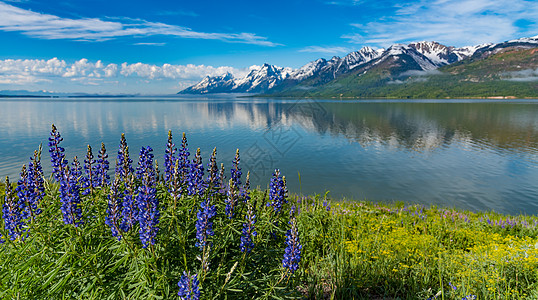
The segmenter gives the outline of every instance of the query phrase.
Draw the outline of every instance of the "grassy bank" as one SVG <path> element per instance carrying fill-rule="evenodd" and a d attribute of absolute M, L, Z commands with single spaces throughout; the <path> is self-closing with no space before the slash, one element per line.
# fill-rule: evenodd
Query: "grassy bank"
<path fill-rule="evenodd" d="M 178 282 L 184 270 L 199 274 L 201 299 L 241 298 L 244 294 L 252 298 L 368 299 L 373 298 L 436 299 L 535 299 L 538 295 L 538 232 L 535 217 L 511 216 L 489 213 L 476 213 L 431 207 L 355 202 L 330 201 L 323 197 L 290 197 L 277 218 L 268 203 L 267 192 L 252 191 L 251 198 L 256 207 L 258 235 L 253 238 L 254 248 L 250 254 L 238 251 L 245 207 L 230 221 L 224 214 L 224 202 L 217 203 L 217 215 L 214 221 L 215 235 L 209 239 L 214 245 L 207 257 L 207 267 L 203 266 L 202 252 L 196 246 L 196 215 L 201 199 L 197 197 L 183 197 L 174 211 L 164 189 L 159 189 L 162 211 L 159 233 L 154 247 L 142 248 L 137 232 L 125 233 L 121 242 L 114 238 L 105 222 L 107 194 L 104 190 L 87 199 L 83 212 L 85 223 L 79 227 L 67 226 L 61 220 L 58 184 L 49 184 L 43 204 L 44 210 L 37 221 L 29 226 L 28 236 L 12 241 L 6 238 L 0 253 L 0 296 L 4 299 L 137 299 L 178 299 Z M 292 204 L 296 206 L 295 217 L 302 249 L 299 269 L 292 275 L 282 266 L 286 233 L 291 219 L 289 214 Z M 4 228 L 3 237 L 9 237 Z"/>
<path fill-rule="evenodd" d="M 319 200 L 313 208 L 304 204 L 299 223 L 305 245 L 305 262 L 301 275 L 311 294 L 321 299 L 322 294 L 339 299 L 381 297 L 396 297 L 412 299 L 463 299 L 537 299 L 537 291 L 538 243 L 535 217 L 502 215 L 493 213 L 477 213 L 432 207 L 393 205 L 381 205 L 369 202 L 342 203 L 338 202 L 331 203 L 331 212 L 325 212 Z"/>

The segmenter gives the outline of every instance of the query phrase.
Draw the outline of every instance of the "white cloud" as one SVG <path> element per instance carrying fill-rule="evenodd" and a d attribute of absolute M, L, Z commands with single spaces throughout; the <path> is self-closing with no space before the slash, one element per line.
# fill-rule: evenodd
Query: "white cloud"
<path fill-rule="evenodd" d="M 31 83 L 44 82 L 52 82 L 51 80 L 43 78 L 38 78 L 34 76 L 30 75 L 17 74 L 13 74 L 7 75 L 1 74 L 0 77 L 0 84 L 11 85 L 22 85 Z"/>
<path fill-rule="evenodd" d="M 332 54 L 343 54 L 348 53 L 352 51 L 351 49 L 347 47 L 333 46 L 308 46 L 298 51 L 301 52 L 315 53 Z"/>
<path fill-rule="evenodd" d="M 2 89 L 13 89 L 17 86 L 34 87 L 41 89 L 50 89 L 52 85 L 58 91 L 78 91 L 75 85 L 94 86 L 99 86 L 106 90 L 107 86 L 114 85 L 127 86 L 126 90 L 140 92 L 147 90 L 162 94 L 164 88 L 172 91 L 181 89 L 197 83 L 205 76 L 218 76 L 229 72 L 238 77 L 243 77 L 251 70 L 260 66 L 254 66 L 239 69 L 227 66 L 216 67 L 201 65 L 175 65 L 169 64 L 157 65 L 141 63 L 130 64 L 126 63 L 118 64 L 113 63 L 105 64 L 100 60 L 92 62 L 84 58 L 71 63 L 55 58 L 47 60 L 31 59 L 12 59 L 0 60 L 0 85 L 3 85 Z"/>
<path fill-rule="evenodd" d="M 139 43 L 134 43 L 133 45 L 151 46 L 163 46 L 167 44 L 165 43 L 157 43 L 145 42 L 141 42 Z"/>
<path fill-rule="evenodd" d="M 341 36 L 353 43 L 374 45 L 386 47 L 394 43 L 404 43 L 423 40 L 433 40 L 456 46 L 472 45 L 489 42 L 499 42 L 528 35 L 535 35 L 538 28 L 536 23 L 524 28 L 516 25 L 517 20 L 527 20 L 532 23 L 538 19 L 538 2 L 525 0 L 440 0 L 432 1 L 425 0 L 405 5 L 398 4 L 394 6 L 396 10 L 391 16 L 379 21 L 351 24 L 358 32 Z"/>
<path fill-rule="evenodd" d="M 341 1 L 328 1 L 324 3 L 330 5 L 345 6 L 353 6 L 361 4 L 364 1 L 358 0 L 345 0 Z"/>
<path fill-rule="evenodd" d="M 219 33 L 197 32 L 189 28 L 157 22 L 151 22 L 139 19 L 119 18 L 104 20 L 93 18 L 85 18 L 77 19 L 63 18 L 53 15 L 40 13 L 22 9 L 0 1 L 0 30 L 20 32 L 28 36 L 43 39 L 66 39 L 98 42 L 128 36 L 146 36 L 165 35 L 186 38 L 216 40 L 265 46 L 275 46 L 279 45 L 253 33 Z"/>
<path fill-rule="evenodd" d="M 166 78 L 171 79 L 200 79 L 206 76 L 213 76 L 222 75 L 228 72 L 235 74 L 237 77 L 245 71 L 226 66 L 218 67 L 188 64 L 189 65 L 179 65 L 163 64 L 162 66 L 140 63 L 128 64 L 124 62 L 121 66 L 120 74 L 125 77 L 134 76 L 152 79 Z"/>

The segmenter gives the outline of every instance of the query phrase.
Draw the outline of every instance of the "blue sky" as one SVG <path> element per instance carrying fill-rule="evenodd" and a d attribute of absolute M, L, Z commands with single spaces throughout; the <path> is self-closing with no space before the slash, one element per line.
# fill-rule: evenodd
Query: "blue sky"
<path fill-rule="evenodd" d="M 520 0 L 458 0 L 402 1 L 323 0 L 223 1 L 97 0 L 75 1 L 0 0 L 0 89 L 50 90 L 60 92 L 133 93 L 150 94 L 173 93 L 196 82 L 206 75 L 218 75 L 229 71 L 238 76 L 245 74 L 250 66 L 268 63 L 284 67 L 297 68 L 312 60 L 322 57 L 341 56 L 365 46 L 381 48 L 392 44 L 426 40 L 434 40 L 450 46 L 465 46 L 538 35 L 538 1 Z"/>

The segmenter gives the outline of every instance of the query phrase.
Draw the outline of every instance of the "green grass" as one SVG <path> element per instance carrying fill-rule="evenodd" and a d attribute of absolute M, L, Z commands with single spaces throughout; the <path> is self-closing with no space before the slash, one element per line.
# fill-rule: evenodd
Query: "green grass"
<path fill-rule="evenodd" d="M 224 216 L 223 198 L 215 198 L 218 213 L 215 219 L 213 245 L 205 259 L 194 245 L 196 241 L 194 224 L 201 197 L 182 197 L 175 208 L 163 185 L 158 188 L 161 208 L 160 229 L 155 246 L 143 250 L 136 232 L 126 233 L 121 241 L 113 238 L 105 222 L 107 189 L 84 199 L 84 225 L 78 228 L 62 224 L 57 184 L 47 184 L 47 195 L 41 205 L 43 212 L 30 227 L 29 236 L 23 240 L 7 241 L 0 246 L 0 299 L 179 299 L 177 283 L 184 270 L 200 274 L 202 299 L 260 298 L 265 299 L 305 298 L 312 299 L 366 299 L 377 298 L 426 299 L 438 294 L 438 299 L 460 299 L 469 295 L 476 295 L 477 299 L 536 299 L 538 295 L 538 219 L 533 216 L 510 216 L 487 212 L 476 213 L 451 209 L 366 202 L 331 201 L 322 196 L 306 197 L 291 197 L 281 213 L 276 215 L 267 204 L 267 195 L 262 191 L 252 191 L 252 200 L 257 210 L 255 249 L 248 256 L 238 250 L 245 208 L 243 203 L 234 219 L 230 220 Z M 291 220 L 289 212 L 292 204 L 297 206 L 296 218 L 302 246 L 302 258 L 299 270 L 290 277 L 281 266 L 285 234 Z M 205 269 L 201 260 L 209 261 L 209 266 Z M 330 210 L 323 204 L 329 200 Z M 2 221 L 1 232 L 6 236 Z"/>
<path fill-rule="evenodd" d="M 333 202 L 331 213 L 325 213 L 318 200 L 315 207 L 305 206 L 299 218 L 305 245 L 305 260 L 301 275 L 309 290 L 309 295 L 320 298 L 324 295 L 340 299 L 383 297 L 410 299 L 425 299 L 438 295 L 447 299 L 460 299 L 473 294 L 479 299 L 535 299 L 538 295 L 538 241 L 537 218 L 525 216 L 509 216 L 492 213 L 476 213 L 431 207 L 393 205 L 381 205 L 370 202 Z M 513 226 L 506 223 L 508 217 Z"/>

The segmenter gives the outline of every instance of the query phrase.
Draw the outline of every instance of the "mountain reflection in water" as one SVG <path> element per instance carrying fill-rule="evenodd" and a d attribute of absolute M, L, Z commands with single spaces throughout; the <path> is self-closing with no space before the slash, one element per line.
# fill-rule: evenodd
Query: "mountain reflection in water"
<path fill-rule="evenodd" d="M 191 153 L 200 146 L 206 164 L 210 152 L 216 145 L 219 161 L 229 168 L 236 148 L 240 148 L 244 173 L 251 171 L 254 184 L 265 188 L 274 168 L 280 168 L 287 175 L 290 191 L 300 193 L 323 193 L 328 189 L 333 197 L 394 201 L 399 200 L 415 203 L 454 206 L 468 209 L 535 214 L 538 210 L 538 100 L 510 101 L 453 100 L 439 101 L 335 101 L 215 98 L 186 98 L 154 98 L 27 100 L 0 100 L 0 174 L 16 178 L 20 169 L 40 143 L 46 146 L 51 123 L 55 123 L 65 139 L 63 143 L 69 159 L 74 155 L 83 156 L 88 143 L 96 150 L 102 141 L 106 144 L 113 166 L 120 135 L 124 131 L 134 158 L 141 146 L 152 145 L 158 160 L 162 161 L 167 131 L 172 128 L 177 145 L 184 130 L 187 134 Z M 50 163 L 43 162 L 48 173 Z M 49 159 L 44 152 L 44 161 Z"/>

